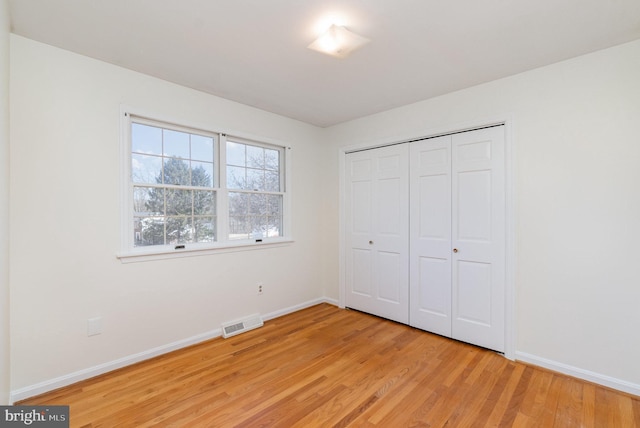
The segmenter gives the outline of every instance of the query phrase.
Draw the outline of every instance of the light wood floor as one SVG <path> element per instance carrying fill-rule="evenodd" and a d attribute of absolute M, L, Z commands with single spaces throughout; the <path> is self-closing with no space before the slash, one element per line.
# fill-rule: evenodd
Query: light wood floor
<path fill-rule="evenodd" d="M 20 404 L 70 404 L 71 427 L 382 427 L 464 427 L 469 426 L 564 427 L 640 427 L 640 399 L 583 381 L 507 360 L 501 355 L 368 315 L 323 304 L 267 322 L 264 327 L 229 339 L 216 339 L 141 363 L 25 401 Z"/>

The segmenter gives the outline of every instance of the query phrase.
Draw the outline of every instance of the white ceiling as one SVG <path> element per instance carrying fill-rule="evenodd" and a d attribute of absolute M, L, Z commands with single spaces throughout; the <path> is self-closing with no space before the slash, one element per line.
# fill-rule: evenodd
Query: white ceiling
<path fill-rule="evenodd" d="M 640 38 L 640 0 L 251 0 L 10 0 L 12 32 L 26 37 L 308 123 L 324 127 L 436 96 Z M 372 41 L 346 59 L 329 57 L 305 48 L 329 22 L 330 18 Z"/>

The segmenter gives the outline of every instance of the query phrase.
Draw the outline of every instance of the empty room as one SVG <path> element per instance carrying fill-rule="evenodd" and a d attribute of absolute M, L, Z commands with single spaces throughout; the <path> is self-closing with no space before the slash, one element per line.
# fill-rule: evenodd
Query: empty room
<path fill-rule="evenodd" d="M 640 427 L 640 3 L 636 0 L 483 1 L 291 0 L 0 0 L 0 398 L 2 426 L 38 426 L 40 416 L 74 427 L 224 427 L 427 426 Z"/>

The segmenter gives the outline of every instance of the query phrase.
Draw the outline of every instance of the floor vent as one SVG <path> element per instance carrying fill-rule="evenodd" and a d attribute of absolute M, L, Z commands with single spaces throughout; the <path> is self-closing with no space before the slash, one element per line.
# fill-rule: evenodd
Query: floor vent
<path fill-rule="evenodd" d="M 237 321 L 229 322 L 222 324 L 223 337 L 226 338 L 257 328 L 263 326 L 263 321 L 260 315 L 256 314 Z"/>

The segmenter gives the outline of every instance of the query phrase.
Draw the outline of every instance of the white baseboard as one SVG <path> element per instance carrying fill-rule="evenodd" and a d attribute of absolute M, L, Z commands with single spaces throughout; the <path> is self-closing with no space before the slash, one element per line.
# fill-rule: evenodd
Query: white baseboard
<path fill-rule="evenodd" d="M 295 312 L 303 309 L 323 303 L 328 303 L 337 306 L 333 299 L 325 298 L 319 298 L 307 302 L 277 311 L 272 312 L 268 314 L 263 315 L 262 317 L 264 321 L 270 320 L 275 318 Z"/>
<path fill-rule="evenodd" d="M 78 371 L 39 383 L 11 391 L 10 396 L 10 404 L 66 386 L 142 361 L 221 336 L 222 332 L 221 327 L 207 332 L 128 356 L 112 361 Z M 323 298 L 319 298 L 304 303 L 269 313 L 263 316 L 264 321 L 269 320 L 285 315 L 322 303 L 329 303 L 337 306 L 333 299 Z"/>
<path fill-rule="evenodd" d="M 341 307 L 339 306 L 339 302 L 337 299 L 327 298 L 325 297 L 323 300 L 324 303 L 327 303 L 337 307 Z"/>
<path fill-rule="evenodd" d="M 564 374 L 601 385 L 637 396 L 640 396 L 640 385 L 598 373 L 571 366 L 566 364 L 522 352 L 517 351 L 515 355 L 516 360 Z"/>

